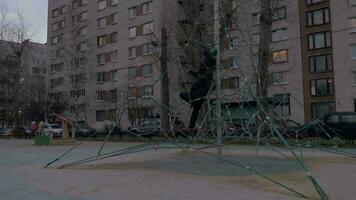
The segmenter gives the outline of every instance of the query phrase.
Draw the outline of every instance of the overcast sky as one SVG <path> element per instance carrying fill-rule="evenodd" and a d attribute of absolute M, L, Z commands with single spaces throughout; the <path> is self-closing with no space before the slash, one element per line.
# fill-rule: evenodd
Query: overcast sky
<path fill-rule="evenodd" d="M 0 0 L 0 2 L 5 2 L 9 10 L 9 13 L 16 13 L 17 9 L 21 10 L 26 18 L 28 23 L 31 25 L 31 40 L 37 42 L 45 43 L 47 39 L 47 20 L 48 0 Z"/>

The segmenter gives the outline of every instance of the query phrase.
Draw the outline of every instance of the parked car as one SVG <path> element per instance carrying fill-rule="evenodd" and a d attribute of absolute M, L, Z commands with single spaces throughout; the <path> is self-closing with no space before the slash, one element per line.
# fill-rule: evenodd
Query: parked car
<path fill-rule="evenodd" d="M 160 133 L 160 120 L 158 119 L 149 119 L 144 121 L 138 126 L 133 128 L 132 127 L 129 131 L 134 134 L 141 137 L 146 137 L 151 138 L 151 137 Z"/>
<path fill-rule="evenodd" d="M 13 137 L 20 138 L 30 138 L 34 136 L 34 134 L 31 129 L 31 127 L 27 126 L 21 126 L 17 128 L 14 128 L 13 132 L 11 133 L 13 133 Z"/>
<path fill-rule="evenodd" d="M 44 132 L 45 134 L 49 134 L 52 133 L 54 137 L 61 137 L 62 135 L 62 128 L 57 124 L 45 124 L 44 127 Z"/>
<path fill-rule="evenodd" d="M 161 133 L 161 128 L 160 119 L 158 118 L 151 118 L 153 119 L 148 119 L 143 121 L 139 126 L 129 128 L 128 131 L 141 137 L 146 137 L 150 138 Z M 184 136 L 189 135 L 191 133 L 187 130 L 189 129 L 184 128 L 184 123 L 178 118 L 171 118 L 171 124 L 174 119 L 173 126 L 173 131 L 172 131 L 176 137 L 180 135 Z"/>
<path fill-rule="evenodd" d="M 96 137 L 96 135 L 97 134 L 93 135 L 96 131 L 96 129 L 92 128 L 86 123 L 82 122 L 78 122 L 78 126 L 77 124 L 75 131 L 76 131 L 76 137 L 87 137 L 91 136 Z"/>
<path fill-rule="evenodd" d="M 278 126 L 278 128 L 283 135 L 284 137 L 289 138 L 297 138 L 304 137 L 305 135 L 301 130 L 303 129 L 303 125 L 299 123 L 289 119 L 285 119 L 281 120 L 277 120 L 276 122 Z"/>
<path fill-rule="evenodd" d="M 33 135 L 32 134 L 31 127 L 29 126 L 22 126 L 23 129 L 26 136 L 28 136 L 32 137 Z"/>
<path fill-rule="evenodd" d="M 0 128 L 0 135 L 5 135 L 5 128 L 1 127 Z"/>
<path fill-rule="evenodd" d="M 331 137 L 333 137 L 337 135 L 344 137 L 346 139 L 352 140 L 356 139 L 356 131 L 355 133 L 356 127 L 356 112 L 337 112 L 333 113 L 330 113 L 324 116 L 323 122 L 324 122 L 325 129 L 327 130 Z"/>

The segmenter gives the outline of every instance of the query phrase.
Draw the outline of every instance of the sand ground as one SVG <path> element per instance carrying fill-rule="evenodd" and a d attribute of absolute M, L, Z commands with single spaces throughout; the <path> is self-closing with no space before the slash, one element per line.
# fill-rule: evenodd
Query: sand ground
<path fill-rule="evenodd" d="M 100 147 L 100 142 L 86 142 L 76 150 L 48 169 L 43 168 L 46 164 L 71 147 L 69 146 L 35 146 L 31 140 L 0 139 L 0 200 L 97 200 L 151 200 L 155 199 L 164 200 L 232 200 L 239 199 L 243 200 L 276 199 L 301 199 L 298 196 L 246 170 L 218 160 L 206 154 L 196 151 L 188 150 L 164 149 L 152 150 L 98 161 L 62 169 L 57 168 L 62 164 L 95 155 Z M 293 160 L 287 150 L 279 149 L 280 153 L 285 153 L 285 157 L 268 147 L 262 147 L 256 159 L 255 147 L 247 146 L 229 145 L 224 148 L 225 158 L 236 163 L 241 163 L 250 166 L 268 176 L 283 183 L 313 199 L 318 199 L 318 196 L 310 182 Z M 344 200 L 356 199 L 356 159 L 334 154 L 307 149 L 297 150 L 298 155 L 302 154 L 311 173 L 319 182 L 331 199 Z M 104 153 L 139 144 L 137 143 L 110 142 L 105 146 Z M 351 152 L 356 153 L 356 149 L 345 149 Z M 206 150 L 213 153 L 216 149 Z"/>

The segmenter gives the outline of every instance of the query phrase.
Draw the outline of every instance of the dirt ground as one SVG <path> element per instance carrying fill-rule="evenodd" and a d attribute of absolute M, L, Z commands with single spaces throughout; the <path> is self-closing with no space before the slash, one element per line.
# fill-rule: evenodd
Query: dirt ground
<path fill-rule="evenodd" d="M 262 172 L 266 176 L 278 181 L 313 199 L 318 199 L 318 196 L 309 180 L 291 158 L 290 153 L 284 149 L 278 149 L 279 153 L 268 147 L 262 147 L 256 158 L 256 148 L 252 146 L 245 146 L 231 145 L 224 147 L 224 157 L 232 163 L 219 161 L 215 158 L 199 151 L 175 149 L 155 149 L 128 155 L 106 159 L 85 164 L 58 169 L 60 165 L 95 155 L 100 147 L 101 142 L 87 142 L 51 167 L 45 170 L 44 166 L 72 146 L 35 146 L 31 140 L 0 139 L 0 200 L 13 200 L 17 199 L 34 200 L 90 200 L 94 199 L 107 200 L 150 200 L 154 199 L 171 200 L 201 200 L 235 200 L 300 199 L 300 197 L 263 178 L 252 173 L 245 169 L 231 164 L 241 163 Z M 326 152 L 307 149 L 296 149 L 295 151 L 298 155 L 302 155 L 310 171 L 331 199 L 344 200 L 356 199 L 356 159 Z M 109 152 L 139 144 L 137 143 L 110 142 L 105 147 L 103 153 Z M 345 149 L 345 151 L 356 153 L 356 149 Z M 214 153 L 216 149 L 209 149 L 207 153 Z"/>

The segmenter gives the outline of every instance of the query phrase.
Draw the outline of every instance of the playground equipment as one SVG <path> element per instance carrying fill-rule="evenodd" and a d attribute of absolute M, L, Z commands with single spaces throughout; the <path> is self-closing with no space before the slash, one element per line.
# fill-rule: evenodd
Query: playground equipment
<path fill-rule="evenodd" d="M 44 126 L 44 130 L 40 131 L 39 135 L 35 136 L 35 144 L 38 145 L 73 145 L 75 142 L 75 126 L 73 122 L 69 119 L 56 113 L 53 113 L 53 117 L 61 121 L 62 129 L 62 133 L 59 137 L 55 137 L 55 136 L 54 132 L 50 130 L 47 124 L 47 128 L 45 127 Z"/>

